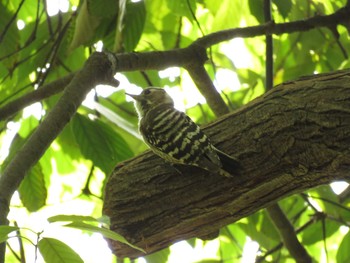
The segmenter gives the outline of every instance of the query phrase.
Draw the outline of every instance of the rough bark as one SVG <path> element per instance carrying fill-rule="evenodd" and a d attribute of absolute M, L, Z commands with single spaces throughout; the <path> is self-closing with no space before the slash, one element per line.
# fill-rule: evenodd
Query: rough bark
<path fill-rule="evenodd" d="M 282 84 L 233 113 L 226 115 L 203 129 L 217 147 L 241 160 L 242 170 L 233 178 L 226 178 L 206 173 L 198 169 L 187 167 L 181 169 L 181 175 L 151 152 L 147 152 L 118 166 L 110 177 L 105 192 L 104 214 L 109 215 L 111 222 L 111 229 L 123 235 L 132 243 L 151 253 L 166 247 L 177 241 L 209 234 L 220 228 L 271 204 L 282 198 L 316 186 L 338 180 L 348 180 L 350 176 L 350 70 L 314 76 Z M 121 257 L 131 257 L 143 256 L 141 252 L 114 241 L 109 241 L 114 253 Z"/>

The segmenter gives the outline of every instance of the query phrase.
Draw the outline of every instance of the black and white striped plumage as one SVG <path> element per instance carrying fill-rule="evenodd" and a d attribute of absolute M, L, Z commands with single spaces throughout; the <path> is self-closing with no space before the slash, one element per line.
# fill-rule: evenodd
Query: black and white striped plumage
<path fill-rule="evenodd" d="M 208 171 L 230 177 L 230 173 L 222 169 L 221 157 L 225 159 L 225 163 L 231 163 L 237 165 L 236 161 L 229 156 L 215 148 L 210 142 L 208 138 L 202 131 L 199 126 L 192 121 L 186 114 L 175 109 L 173 100 L 163 89 L 155 88 L 147 88 L 139 95 L 126 94 L 135 99 L 135 104 L 139 117 L 139 130 L 146 144 L 158 155 L 167 161 L 171 163 L 197 166 Z"/>

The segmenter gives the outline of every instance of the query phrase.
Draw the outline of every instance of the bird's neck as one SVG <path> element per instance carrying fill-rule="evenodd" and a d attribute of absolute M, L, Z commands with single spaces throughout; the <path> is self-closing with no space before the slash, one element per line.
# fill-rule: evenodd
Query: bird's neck
<path fill-rule="evenodd" d="M 174 108 L 174 104 L 172 103 L 166 103 L 155 105 L 150 105 L 146 103 L 142 104 L 141 104 L 138 109 L 139 119 L 141 119 L 147 115 L 151 112 L 154 114 L 160 113 L 166 109 L 169 108 Z"/>

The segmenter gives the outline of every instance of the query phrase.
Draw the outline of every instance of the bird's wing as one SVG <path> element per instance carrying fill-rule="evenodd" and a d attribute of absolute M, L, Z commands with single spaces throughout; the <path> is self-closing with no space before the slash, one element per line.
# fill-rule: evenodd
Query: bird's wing
<path fill-rule="evenodd" d="M 166 106 L 153 109 L 146 115 L 141 123 L 140 128 L 146 142 L 158 155 L 173 162 L 201 166 L 202 164 L 206 167 L 211 165 L 205 165 L 206 162 L 211 162 L 220 167 L 220 162 L 212 148 L 208 138 L 201 130 L 198 125 L 193 122 L 186 114 L 171 107 L 164 107 Z"/>

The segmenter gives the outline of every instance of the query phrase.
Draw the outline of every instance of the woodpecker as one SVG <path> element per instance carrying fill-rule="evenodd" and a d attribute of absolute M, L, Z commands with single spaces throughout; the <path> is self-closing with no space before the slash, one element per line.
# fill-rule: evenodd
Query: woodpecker
<path fill-rule="evenodd" d="M 178 164 L 196 166 L 213 173 L 229 177 L 233 176 L 227 171 L 234 171 L 239 165 L 237 161 L 230 156 L 222 152 L 212 145 L 209 139 L 203 132 L 197 124 L 196 124 L 184 113 L 175 109 L 173 100 L 164 89 L 151 87 L 143 90 L 140 95 L 126 94 L 135 100 L 135 107 L 139 117 L 139 131 L 142 136 L 144 141 L 154 153 L 172 164 Z"/>

